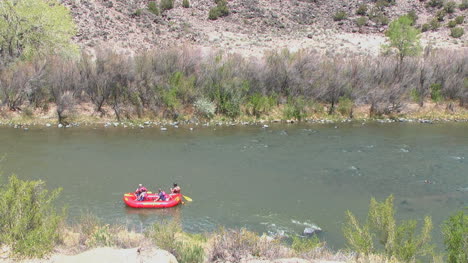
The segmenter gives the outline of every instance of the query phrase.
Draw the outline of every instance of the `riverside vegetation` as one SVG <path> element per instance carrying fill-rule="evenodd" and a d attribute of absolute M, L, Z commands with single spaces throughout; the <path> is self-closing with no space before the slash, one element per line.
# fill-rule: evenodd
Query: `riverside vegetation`
<path fill-rule="evenodd" d="M 162 119 L 178 121 L 196 118 L 208 120 L 215 117 L 226 119 L 303 119 L 313 117 L 339 116 L 343 118 L 360 117 L 356 109 L 366 107 L 364 118 L 385 116 L 396 117 L 405 115 L 409 104 L 416 103 L 422 108 L 427 100 L 447 106 L 441 112 L 453 118 L 466 118 L 465 110 L 468 104 L 468 60 L 464 51 L 438 51 L 427 47 L 422 51 L 419 38 L 420 30 L 412 26 L 416 18 L 410 14 L 394 20 L 387 31 L 388 44 L 382 47 L 382 56 L 341 56 L 321 54 L 311 50 L 301 50 L 293 52 L 286 49 L 267 52 L 262 58 L 249 58 L 223 52 L 206 52 L 188 47 L 143 52 L 132 56 L 123 55 L 107 49 L 97 50 L 93 57 L 69 42 L 75 32 L 75 27 L 68 11 L 57 2 L 46 3 L 35 0 L 33 8 L 29 8 L 30 0 L 20 0 L 17 5 L 8 0 L 1 3 L 0 34 L 0 101 L 3 106 L 1 112 L 4 120 L 11 119 L 11 113 L 19 113 L 25 120 L 36 118 L 51 108 L 55 110 L 58 122 L 64 124 L 78 120 L 84 115 L 79 106 L 92 105 L 93 115 L 114 117 L 118 121 L 134 119 Z M 172 1 L 162 1 L 159 8 L 169 8 Z M 218 1 L 217 10 L 225 6 L 225 1 Z M 42 24 L 33 23 L 40 14 Z M 456 108 L 461 108 L 462 116 L 457 116 Z M 44 31 L 32 30 L 36 26 L 42 27 Z"/>
<path fill-rule="evenodd" d="M 371 199 L 368 217 L 363 225 L 351 212 L 347 211 L 347 219 L 343 227 L 343 232 L 348 244 L 348 250 L 333 252 L 316 236 L 309 238 L 297 236 L 278 238 L 272 238 L 243 229 L 221 229 L 213 233 L 194 234 L 183 232 L 178 222 L 168 221 L 154 224 L 142 234 L 127 230 L 125 226 L 103 224 L 93 215 L 83 215 L 76 224 L 68 224 L 66 218 L 66 209 L 58 210 L 54 202 L 59 196 L 61 189 L 51 191 L 47 190 L 43 181 L 24 181 L 12 174 L 7 182 L 0 181 L 0 245 L 9 247 L 12 257 L 21 258 L 40 258 L 53 252 L 74 253 L 95 247 L 116 247 L 125 248 L 147 246 L 156 246 L 173 254 L 179 262 L 237 262 L 249 258 L 272 259 L 296 257 L 307 259 L 330 259 L 351 262 L 416 262 L 422 258 L 436 262 L 442 262 L 445 256 L 446 262 L 457 263 L 468 262 L 468 215 L 465 209 L 449 217 L 441 227 L 444 237 L 446 254 L 437 254 L 430 242 L 432 226 L 430 217 L 425 217 L 423 226 L 418 229 L 416 220 L 405 221 L 400 224 L 396 223 L 392 195 L 382 202 Z"/>

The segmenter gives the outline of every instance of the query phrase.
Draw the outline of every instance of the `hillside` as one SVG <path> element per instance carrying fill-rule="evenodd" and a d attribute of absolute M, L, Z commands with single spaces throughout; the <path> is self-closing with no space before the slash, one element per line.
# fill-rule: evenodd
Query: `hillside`
<path fill-rule="evenodd" d="M 63 2 L 71 11 L 78 26 L 78 32 L 75 41 L 88 49 L 103 47 L 112 47 L 118 51 L 132 53 L 147 49 L 189 45 L 206 49 L 219 48 L 247 55 L 257 55 L 268 49 L 277 48 L 288 48 L 294 50 L 302 48 L 312 48 L 325 52 L 377 54 L 385 40 L 384 33 L 387 27 L 387 23 L 396 17 L 413 11 L 418 15 L 417 25 L 428 24 L 443 7 L 426 7 L 429 1 L 409 0 L 396 0 L 396 4 L 385 6 L 381 4 L 387 1 L 349 0 L 228 0 L 229 15 L 215 20 L 208 20 L 209 9 L 217 5 L 211 0 L 191 0 L 189 8 L 184 8 L 181 0 L 175 0 L 173 8 L 156 15 L 148 11 L 148 0 L 96 0 L 92 1 L 74 0 Z M 457 39 L 450 37 L 450 30 L 447 26 L 448 22 L 461 15 L 466 16 L 467 10 L 460 10 L 458 6 L 462 0 L 458 0 L 454 13 L 447 13 L 437 30 L 430 30 L 423 33 L 422 44 L 453 49 L 468 48 L 468 33 Z M 355 13 L 363 3 L 367 5 L 366 18 L 361 19 L 366 24 L 359 29 L 355 20 L 362 16 Z M 348 16 L 339 22 L 334 17 L 338 11 L 344 11 Z M 463 27 L 467 32 L 467 18 L 459 27 Z"/>

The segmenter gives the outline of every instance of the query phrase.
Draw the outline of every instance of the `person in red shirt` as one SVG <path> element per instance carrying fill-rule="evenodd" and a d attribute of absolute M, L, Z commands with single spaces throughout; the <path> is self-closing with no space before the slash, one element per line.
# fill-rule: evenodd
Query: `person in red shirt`
<path fill-rule="evenodd" d="M 143 201 L 147 193 L 147 191 L 146 187 L 145 187 L 141 184 L 138 185 L 140 186 L 136 189 L 135 194 L 137 197 L 137 201 Z"/>

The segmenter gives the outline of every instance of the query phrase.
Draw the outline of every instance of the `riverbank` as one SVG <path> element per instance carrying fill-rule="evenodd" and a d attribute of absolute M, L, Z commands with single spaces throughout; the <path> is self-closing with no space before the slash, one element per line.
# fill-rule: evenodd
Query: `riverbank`
<path fill-rule="evenodd" d="M 468 108 L 455 106 L 452 102 L 434 103 L 427 101 L 422 108 L 416 103 L 408 104 L 399 114 L 384 114 L 376 116 L 370 116 L 370 105 L 359 106 L 342 113 L 328 114 L 327 105 L 319 105 L 312 109 L 305 109 L 300 119 L 294 118 L 286 118 L 284 106 L 277 106 L 259 117 L 243 114 L 236 118 L 232 118 L 222 115 L 215 115 L 211 118 L 203 118 L 197 115 L 194 110 L 189 108 L 176 120 L 148 113 L 140 117 L 132 116 L 124 120 L 118 121 L 111 110 L 106 110 L 107 114 L 100 116 L 90 104 L 81 104 L 77 106 L 75 111 L 69 118 L 67 124 L 59 124 L 55 105 L 50 105 L 47 110 L 42 109 L 10 111 L 4 108 L 0 108 L 0 126 L 17 128 L 40 127 L 49 127 L 68 128 L 80 126 L 91 126 L 133 128 L 159 128 L 164 131 L 170 128 L 188 127 L 193 129 L 198 126 L 224 126 L 261 125 L 266 128 L 270 123 L 287 123 L 291 124 L 300 122 L 311 123 L 323 123 L 327 124 L 349 122 L 378 122 L 382 123 L 399 122 L 431 123 L 440 122 L 468 122 Z"/>

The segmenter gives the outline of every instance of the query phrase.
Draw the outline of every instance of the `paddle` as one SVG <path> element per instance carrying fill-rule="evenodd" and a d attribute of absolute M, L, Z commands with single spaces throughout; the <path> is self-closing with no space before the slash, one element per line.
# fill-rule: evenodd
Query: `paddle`
<path fill-rule="evenodd" d="M 192 202 L 193 201 L 192 198 L 191 198 L 187 196 L 183 195 L 183 196 L 187 201 Z"/>

